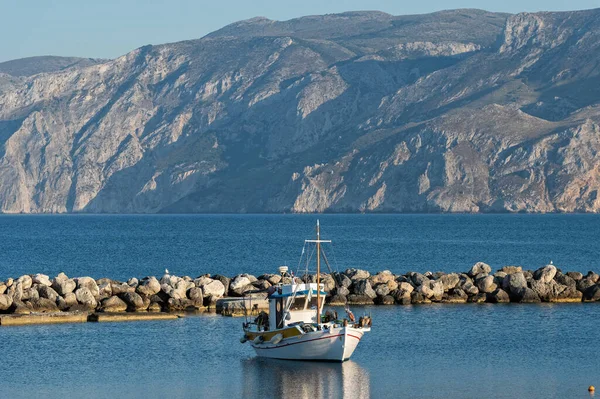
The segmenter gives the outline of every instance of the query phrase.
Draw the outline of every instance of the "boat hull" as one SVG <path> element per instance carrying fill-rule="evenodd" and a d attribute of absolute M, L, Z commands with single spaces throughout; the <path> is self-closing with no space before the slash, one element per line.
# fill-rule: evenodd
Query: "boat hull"
<path fill-rule="evenodd" d="M 310 360 L 333 361 L 342 362 L 349 359 L 360 341 L 366 329 L 361 329 L 350 327 L 339 327 L 325 330 L 310 332 L 297 337 L 287 338 L 276 344 L 267 342 L 260 344 L 251 343 L 258 356 L 270 358 L 294 360 Z"/>

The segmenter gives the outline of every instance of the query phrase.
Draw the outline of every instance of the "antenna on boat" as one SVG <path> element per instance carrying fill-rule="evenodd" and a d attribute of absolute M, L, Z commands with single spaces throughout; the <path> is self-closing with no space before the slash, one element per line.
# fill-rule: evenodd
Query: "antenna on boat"
<path fill-rule="evenodd" d="M 316 232 L 317 237 L 316 248 L 316 252 L 317 272 L 316 276 L 317 288 L 317 327 L 321 321 L 321 311 L 320 280 L 320 226 L 319 219 L 317 219 Z"/>

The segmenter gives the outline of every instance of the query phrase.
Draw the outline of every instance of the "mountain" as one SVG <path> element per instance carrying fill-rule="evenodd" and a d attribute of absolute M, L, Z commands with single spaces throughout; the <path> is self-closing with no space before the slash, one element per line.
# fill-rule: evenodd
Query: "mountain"
<path fill-rule="evenodd" d="M 87 58 L 68 57 L 48 56 L 37 56 L 8 61 L 0 63 L 0 74 L 5 74 L 15 76 L 30 76 L 42 73 L 56 72 L 62 70 L 72 67 L 83 67 L 105 62 L 106 60 Z"/>
<path fill-rule="evenodd" d="M 599 211 L 600 165 L 600 90 L 597 65 L 600 57 L 600 10 L 548 13 L 497 14 L 479 10 L 453 10 L 424 15 L 394 16 L 379 12 L 359 12 L 305 17 L 282 22 L 259 18 L 238 22 L 197 40 L 140 48 L 114 60 L 23 76 L 0 74 L 0 211 L 10 213 L 75 212 L 138 213 L 171 212 L 595 212 Z"/>

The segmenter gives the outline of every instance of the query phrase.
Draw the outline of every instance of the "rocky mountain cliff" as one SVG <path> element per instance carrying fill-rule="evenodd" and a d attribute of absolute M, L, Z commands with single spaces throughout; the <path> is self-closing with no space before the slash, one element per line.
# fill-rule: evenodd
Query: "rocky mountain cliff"
<path fill-rule="evenodd" d="M 415 16 L 393 16 L 378 12 L 357 12 L 302 18 L 281 22 L 260 18 L 235 23 L 198 40 L 141 48 L 114 60 L 86 65 L 80 63 L 37 73 L 0 73 L 0 211 L 8 213 L 75 212 L 427 212 L 595 212 L 599 210 L 600 169 L 600 89 L 597 66 L 600 56 L 600 10 L 509 15 L 475 10 L 455 10 Z"/>

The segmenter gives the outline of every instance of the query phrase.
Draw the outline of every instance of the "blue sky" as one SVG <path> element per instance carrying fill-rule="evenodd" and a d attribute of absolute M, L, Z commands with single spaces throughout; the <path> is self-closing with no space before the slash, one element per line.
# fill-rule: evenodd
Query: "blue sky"
<path fill-rule="evenodd" d="M 528 1 L 506 0 L 487 1 L 483 0 L 421 0 L 417 1 L 371 0 L 301 0 L 292 2 L 281 0 L 230 0 L 226 1 L 183 0 L 0 0 L 0 61 L 38 55 L 53 55 L 114 58 L 142 45 L 163 43 L 198 38 L 231 22 L 256 16 L 263 16 L 278 20 L 284 20 L 306 15 L 332 13 L 355 10 L 380 10 L 394 15 L 424 13 L 453 8 L 475 8 L 514 13 L 524 11 L 553 11 L 595 8 L 600 7 L 600 0 L 532 0 Z"/>

